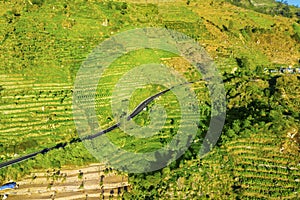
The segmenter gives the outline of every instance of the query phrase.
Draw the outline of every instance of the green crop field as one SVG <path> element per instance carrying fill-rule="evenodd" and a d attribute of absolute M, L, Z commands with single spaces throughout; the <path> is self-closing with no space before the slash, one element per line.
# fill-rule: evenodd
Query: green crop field
<path fill-rule="evenodd" d="M 172 62 L 172 55 L 165 52 L 146 50 L 138 51 L 122 57 L 115 62 L 102 74 L 103 78 L 100 79 L 96 95 L 96 107 L 99 123 L 101 127 L 106 128 L 118 122 L 114 120 L 112 120 L 114 117 L 111 110 L 111 99 L 115 85 L 117 85 L 118 80 L 134 67 L 149 63 L 156 63 L 164 64 L 164 60 L 169 58 L 169 62 Z M 179 105 L 174 94 L 168 93 L 153 103 L 161 105 L 166 109 L 167 118 L 161 133 L 156 135 L 152 139 L 148 139 L 146 145 L 144 139 L 135 139 L 131 137 L 126 137 L 126 135 L 123 131 L 117 130 L 108 133 L 109 138 L 117 145 L 129 151 L 132 145 L 136 146 L 135 151 L 147 151 L 148 144 L 152 149 L 161 148 L 161 138 L 164 138 L 164 143 L 168 142 L 177 131 L 180 118 L 180 112 Z M 186 64 L 179 66 L 178 63 L 180 60 L 173 58 L 177 63 L 174 63 L 172 68 L 180 68 L 181 72 L 180 74 L 188 81 L 199 81 L 198 83 L 194 83 L 192 86 L 198 97 L 201 110 L 201 104 L 205 106 L 205 102 L 209 102 L 207 89 L 206 89 L 203 80 L 201 84 L 201 77 L 199 72 L 193 72 L 191 67 L 181 59 L 181 64 Z M 129 100 L 129 111 L 133 111 L 143 100 L 165 89 L 164 87 L 157 85 L 148 85 L 136 89 L 134 93 Z M 149 105 L 146 111 L 141 112 L 134 120 L 136 123 L 141 125 L 147 122 L 147 118 L 145 122 L 144 116 L 150 115 L 151 105 Z M 173 121 L 174 125 L 170 126 L 170 121 Z M 158 146 L 156 148 L 153 146 L 152 142 Z M 134 85 L 134 79 L 132 84 Z"/>
<path fill-rule="evenodd" d="M 300 117 L 300 76 L 295 70 L 300 67 L 300 9 L 270 0 L 240 1 L 223 0 L 205 1 L 197 0 L 177 1 L 122 1 L 88 0 L 64 1 L 52 0 L 1 0 L 0 5 L 0 161 L 3 162 L 60 144 L 66 144 L 64 148 L 59 148 L 20 163 L 0 169 L 0 184 L 13 180 L 20 181 L 24 176 L 39 170 L 49 170 L 75 166 L 84 166 L 97 161 L 81 142 L 74 142 L 79 136 L 75 126 L 73 112 L 73 98 L 74 84 L 78 70 L 89 55 L 101 42 L 119 33 L 136 28 L 151 27 L 171 29 L 185 34 L 197 41 L 208 53 L 215 62 L 224 82 L 227 107 L 226 120 L 222 134 L 215 148 L 203 158 L 199 158 L 198 152 L 210 122 L 211 104 L 206 83 L 188 61 L 177 55 L 157 49 L 142 49 L 125 54 L 118 58 L 104 71 L 96 89 L 95 107 L 99 125 L 103 130 L 118 122 L 114 112 L 111 108 L 116 86 L 125 75 L 136 67 L 151 63 L 163 65 L 177 72 L 188 81 L 197 81 L 188 85 L 196 95 L 200 110 L 197 134 L 190 147 L 179 159 L 163 169 L 153 172 L 138 174 L 127 174 L 131 190 L 124 193 L 123 198 L 130 199 L 300 199 Z M 139 138 L 126 134 L 120 127 L 107 134 L 108 138 L 118 147 L 128 151 L 138 153 L 156 150 L 168 145 L 180 127 L 180 104 L 175 94 L 169 91 L 152 102 L 132 120 L 139 126 L 146 126 L 152 123 L 163 123 L 151 121 L 152 111 L 162 105 L 165 109 L 166 119 L 158 133 L 148 138 Z M 127 114 L 133 111 L 143 100 L 168 88 L 158 84 L 146 84 L 142 87 L 136 87 L 128 101 Z M 294 73 L 269 73 L 268 69 L 278 69 L 289 66 L 295 69 Z M 128 85 L 134 85 L 134 81 L 125 80 Z M 128 88 L 124 93 L 132 90 Z"/>

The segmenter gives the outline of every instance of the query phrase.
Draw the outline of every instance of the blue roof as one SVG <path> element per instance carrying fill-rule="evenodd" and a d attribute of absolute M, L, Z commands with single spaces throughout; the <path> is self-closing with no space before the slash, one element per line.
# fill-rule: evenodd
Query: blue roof
<path fill-rule="evenodd" d="M 16 186 L 16 182 L 9 182 L 11 183 L 7 183 L 1 186 L 0 189 L 1 190 L 10 189 L 14 189 Z"/>

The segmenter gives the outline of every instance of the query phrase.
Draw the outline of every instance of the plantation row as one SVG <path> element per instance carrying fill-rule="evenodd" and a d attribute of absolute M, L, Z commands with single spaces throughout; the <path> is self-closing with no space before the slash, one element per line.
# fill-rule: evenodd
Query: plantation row
<path fill-rule="evenodd" d="M 112 113 L 111 106 L 112 95 L 120 78 L 128 72 L 135 66 L 141 65 L 145 62 L 152 63 L 161 63 L 167 55 L 163 52 L 158 52 L 145 49 L 147 50 L 138 51 L 134 53 L 130 53 L 119 59 L 113 63 L 113 67 L 108 67 L 102 74 L 97 88 L 97 92 L 95 98 L 95 106 L 98 117 L 99 123 L 102 129 L 107 128 L 117 122 L 114 118 L 113 114 L 119 115 L 126 110 L 128 116 L 130 112 L 131 112 L 143 101 L 149 97 L 165 89 L 165 88 L 157 86 L 151 86 L 147 85 L 142 88 L 136 88 L 136 90 L 131 97 L 124 98 L 123 94 L 127 94 L 126 90 L 130 90 L 132 88 L 117 88 L 120 95 L 119 97 L 128 102 L 129 107 Z M 177 132 L 180 121 L 180 108 L 175 96 L 170 91 L 148 105 L 146 109 L 134 118 L 133 121 L 140 126 L 146 126 L 149 122 L 149 115 L 154 104 L 159 104 L 163 106 L 167 114 L 166 122 L 161 129 L 153 136 L 147 140 L 135 138 L 129 136 L 121 130 L 117 129 L 107 134 L 113 143 L 127 150 L 136 152 L 160 148 L 171 139 Z M 201 104 L 205 109 L 201 108 L 201 113 L 205 115 L 209 114 L 209 107 L 205 103 L 207 99 L 207 93 L 204 82 L 198 82 L 190 85 L 190 86 L 196 94 Z M 178 58 L 166 59 L 172 62 L 167 62 L 166 65 L 179 70 L 180 73 L 189 81 L 199 81 L 199 75 L 192 73 L 186 73 L 185 68 L 191 67 L 187 65 L 182 65 L 177 63 Z M 87 90 L 81 92 L 77 101 L 87 109 L 91 106 L 90 97 L 91 97 Z M 136 86 L 136 80 L 140 82 L 142 77 L 134 76 L 122 83 L 135 88 Z M 85 88 L 92 88 L 96 85 L 85 85 Z M 82 76 L 77 79 L 92 78 L 88 77 Z M 154 121 L 155 126 L 160 124 L 161 122 Z M 175 86 L 175 84 L 168 82 L 170 86 Z M 143 52 L 143 57 L 139 56 Z"/>
<path fill-rule="evenodd" d="M 124 191 L 128 191 L 130 187 L 128 183 L 128 179 L 126 176 L 117 174 L 108 169 L 108 167 L 100 164 L 92 164 L 88 166 L 79 168 L 75 167 L 64 169 L 65 167 L 61 169 L 47 170 L 39 171 L 36 173 L 31 173 L 30 175 L 18 182 L 19 186 L 17 190 L 8 191 L 9 198 L 13 199 L 50 199 L 48 198 L 57 199 L 71 199 L 99 199 L 99 197 L 117 197 L 121 195 Z"/>
<path fill-rule="evenodd" d="M 59 142 L 68 140 L 68 138 L 74 137 L 74 131 L 72 107 L 72 86 L 67 84 L 59 84 L 55 83 L 51 84 L 37 84 L 33 81 L 28 81 L 21 75 L 14 74 L 10 75 L 1 75 L 1 79 L 0 84 L 1 88 L 0 105 L 0 141 L 1 147 L 0 149 L 3 160 L 9 159 L 14 154 L 19 154 L 21 155 L 41 149 L 43 147 L 49 147 L 54 145 Z"/>
<path fill-rule="evenodd" d="M 273 139 L 273 148 L 270 140 L 271 136 L 267 139 L 259 138 L 249 138 L 249 141 L 243 139 L 228 143 L 226 147 L 229 153 L 234 160 L 234 176 L 238 178 L 235 183 L 243 198 L 266 198 L 275 199 L 279 197 L 283 199 L 292 199 L 298 197 L 299 188 L 300 166 L 288 155 L 280 153 L 278 145 Z M 264 141 L 266 141 L 266 145 L 264 147 Z"/>
<path fill-rule="evenodd" d="M 74 128 L 72 112 L 72 86 L 64 84 L 37 84 L 32 81 L 26 81 L 21 75 L 3 76 L 1 80 L 2 88 L 0 110 L 1 120 L 0 133 L 1 137 L 0 141 L 3 145 L 3 151 L 7 153 L 11 158 L 11 153 L 25 154 L 25 152 L 31 152 L 42 147 L 48 147 L 61 141 L 65 141 L 74 136 Z M 116 82 L 124 72 L 132 67 L 124 63 L 117 68 L 109 68 L 109 70 L 104 72 L 103 76 L 100 80 L 95 98 L 95 107 L 99 116 L 99 120 L 102 130 L 113 123 L 111 112 L 111 94 Z M 180 115 L 176 98 L 167 96 L 160 102 L 166 107 L 168 114 L 164 127 L 153 139 L 154 144 L 149 144 L 149 147 L 160 143 L 169 141 L 178 129 L 178 125 L 174 129 L 173 124 L 179 124 Z M 135 101 L 135 97 L 131 97 L 130 105 L 130 109 L 135 108 L 140 102 L 156 92 L 162 91 L 153 89 L 152 93 L 146 92 L 142 92 L 140 97 Z M 203 93 L 205 90 L 204 83 L 199 82 L 191 85 L 196 94 L 203 99 Z M 80 103 L 91 102 L 91 97 L 83 94 L 80 99 Z M 142 125 L 146 122 L 142 114 L 135 119 L 136 123 Z M 137 146 L 134 141 L 126 139 L 126 145 L 131 148 L 132 145 Z M 205 105 L 209 109 L 205 112 L 202 108 L 202 114 L 207 115 L 210 109 Z M 12 137 L 16 138 L 13 144 L 9 143 Z M 21 145 L 24 146 L 28 145 L 28 148 L 15 148 Z M 29 140 L 35 141 L 31 144 L 27 144 Z M 111 137 L 117 138 L 120 133 Z M 93 88 L 90 84 L 87 88 Z"/>
<path fill-rule="evenodd" d="M 257 149 L 247 149 L 248 143 L 243 150 L 237 149 L 236 151 L 236 149 L 229 151 L 232 155 L 237 155 L 237 159 L 239 159 L 239 157 L 243 157 L 243 161 L 253 162 L 266 166 L 276 166 L 280 165 L 281 168 L 288 168 L 296 170 L 298 169 L 296 167 L 292 167 L 293 165 L 297 165 L 297 161 L 295 160 L 291 160 L 291 156 L 280 152 L 278 148 L 279 147 L 274 146 L 274 149 L 270 149 L 270 148 L 267 150 L 262 147 L 261 149 L 257 148 Z M 241 156 L 238 155 L 242 154 Z"/>

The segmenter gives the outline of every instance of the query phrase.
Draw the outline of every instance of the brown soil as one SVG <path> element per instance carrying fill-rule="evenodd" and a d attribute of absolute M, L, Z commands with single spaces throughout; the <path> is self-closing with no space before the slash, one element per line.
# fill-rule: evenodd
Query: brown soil
<path fill-rule="evenodd" d="M 73 169 L 62 169 L 58 171 L 32 173 L 30 176 L 26 177 L 21 181 L 17 182 L 20 188 L 12 190 L 0 191 L 0 195 L 7 194 L 8 196 L 7 200 L 21 200 L 31 199 L 35 200 L 50 199 L 61 200 L 82 199 L 86 199 L 90 200 L 95 199 L 108 199 L 110 196 L 116 199 L 126 190 L 127 190 L 129 186 L 127 177 L 123 175 L 119 175 L 113 171 L 106 173 L 103 171 L 107 168 L 101 164 L 91 164 L 91 165 L 84 167 Z"/>

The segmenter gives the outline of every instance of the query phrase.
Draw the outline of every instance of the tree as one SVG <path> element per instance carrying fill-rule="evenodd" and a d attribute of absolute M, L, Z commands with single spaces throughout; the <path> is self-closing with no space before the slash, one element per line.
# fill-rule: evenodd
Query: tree
<path fill-rule="evenodd" d="M 230 19 L 229 21 L 228 28 L 230 30 L 232 30 L 234 26 L 234 24 L 233 20 Z"/>

